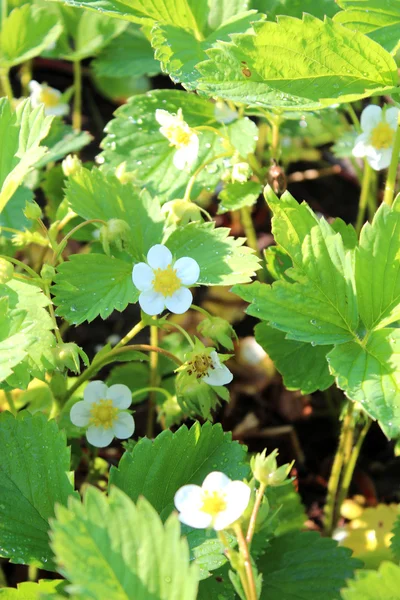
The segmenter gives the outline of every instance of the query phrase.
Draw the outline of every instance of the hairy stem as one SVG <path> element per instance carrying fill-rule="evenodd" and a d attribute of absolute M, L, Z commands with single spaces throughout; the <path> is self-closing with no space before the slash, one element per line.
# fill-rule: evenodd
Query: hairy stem
<path fill-rule="evenodd" d="M 266 488 L 266 484 L 260 483 L 260 486 L 257 491 L 256 494 L 255 502 L 251 516 L 246 536 L 246 541 L 249 547 L 250 547 L 251 542 L 254 534 L 257 517 L 261 504 L 264 494 Z"/>
<path fill-rule="evenodd" d="M 247 579 L 248 587 L 248 596 L 247 600 L 257 600 L 257 596 L 256 587 L 255 583 L 253 570 L 248 546 L 242 530 L 240 524 L 236 524 L 233 526 L 239 545 L 239 549 L 244 561 L 244 565 Z"/>

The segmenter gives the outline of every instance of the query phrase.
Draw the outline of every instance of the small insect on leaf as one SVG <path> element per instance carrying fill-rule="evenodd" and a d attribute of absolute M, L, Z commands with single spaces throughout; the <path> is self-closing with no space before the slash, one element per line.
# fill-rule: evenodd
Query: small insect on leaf
<path fill-rule="evenodd" d="M 246 77 L 248 78 L 251 77 L 252 74 L 250 69 L 249 69 L 247 64 L 246 61 L 241 61 L 242 65 L 242 74 Z"/>

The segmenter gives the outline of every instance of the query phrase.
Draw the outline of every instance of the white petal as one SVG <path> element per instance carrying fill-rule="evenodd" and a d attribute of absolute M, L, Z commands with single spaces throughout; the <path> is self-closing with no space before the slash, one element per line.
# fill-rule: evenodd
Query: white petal
<path fill-rule="evenodd" d="M 360 119 L 361 128 L 364 133 L 370 133 L 382 120 L 382 110 L 379 106 L 375 105 L 369 105 L 362 111 Z"/>
<path fill-rule="evenodd" d="M 70 419 L 72 423 L 78 427 L 85 427 L 89 424 L 90 418 L 90 406 L 87 402 L 79 401 L 71 407 L 70 415 Z"/>
<path fill-rule="evenodd" d="M 389 167 L 391 161 L 392 153 L 392 148 L 387 148 L 389 149 L 385 149 L 378 151 L 376 151 L 375 155 L 370 154 L 367 158 L 368 162 L 373 169 L 378 171 Z"/>
<path fill-rule="evenodd" d="M 386 110 L 385 115 L 386 122 L 389 124 L 392 129 L 396 130 L 397 128 L 398 121 L 399 109 L 395 107 L 391 107 Z"/>
<path fill-rule="evenodd" d="M 31 80 L 28 84 L 28 88 L 31 93 L 40 93 L 41 89 L 42 86 L 35 80 Z"/>
<path fill-rule="evenodd" d="M 113 402 L 113 406 L 122 409 L 128 409 L 132 402 L 132 393 L 130 389 L 126 385 L 122 384 L 115 384 L 108 388 L 106 399 L 111 399 Z"/>
<path fill-rule="evenodd" d="M 171 312 L 175 314 L 182 314 L 186 312 L 190 307 L 192 303 L 193 299 L 192 294 L 188 288 L 183 287 L 178 290 L 171 296 L 165 297 L 164 301 L 167 309 Z"/>
<path fill-rule="evenodd" d="M 122 439 L 126 439 L 132 436 L 134 432 L 135 428 L 135 423 L 133 417 L 129 413 L 125 412 L 120 412 L 117 417 L 113 425 L 113 431 L 116 438 Z"/>
<path fill-rule="evenodd" d="M 158 123 L 162 126 L 167 126 L 171 125 L 174 121 L 174 117 L 172 114 L 165 110 L 160 109 L 156 109 L 155 117 Z"/>
<path fill-rule="evenodd" d="M 216 531 L 224 529 L 239 519 L 246 509 L 249 503 L 251 490 L 250 487 L 243 482 L 239 481 L 233 481 L 226 487 L 224 491 L 226 495 L 227 508 L 216 516 L 214 519 L 213 526 Z"/>
<path fill-rule="evenodd" d="M 102 399 L 106 398 L 108 389 L 106 385 L 100 380 L 96 380 L 89 383 L 86 387 L 84 391 L 84 401 L 90 403 L 96 402 Z"/>
<path fill-rule="evenodd" d="M 181 512 L 184 511 L 188 511 L 191 509 L 199 510 L 203 504 L 202 497 L 202 489 L 199 485 L 190 484 L 182 487 L 177 491 L 174 497 L 174 503 L 177 510 Z"/>
<path fill-rule="evenodd" d="M 58 106 L 45 108 L 45 113 L 46 115 L 59 116 L 65 116 L 69 113 L 70 109 L 68 104 L 59 104 Z"/>
<path fill-rule="evenodd" d="M 368 134 L 361 134 L 356 138 L 354 147 L 352 151 L 353 156 L 357 157 L 362 158 L 366 156 L 367 150 L 366 150 L 368 143 Z"/>
<path fill-rule="evenodd" d="M 209 527 L 212 523 L 212 517 L 211 515 L 199 510 L 189 510 L 191 511 L 183 512 L 179 513 L 178 517 L 181 522 L 191 527 L 199 529 L 205 529 Z"/>
<path fill-rule="evenodd" d="M 230 371 L 226 366 L 222 364 L 219 368 L 211 369 L 208 370 L 207 374 L 201 380 L 210 385 L 215 386 L 221 386 L 229 384 L 233 379 L 233 375 Z"/>
<path fill-rule="evenodd" d="M 199 139 L 197 135 L 193 133 L 190 138 L 189 144 L 187 146 L 187 162 L 189 166 L 191 166 L 196 162 L 199 150 Z"/>
<path fill-rule="evenodd" d="M 141 293 L 139 297 L 139 303 L 143 311 L 147 314 L 153 316 L 160 314 L 164 310 L 165 306 L 165 297 L 160 293 L 156 292 L 152 291 L 146 291 Z"/>
<path fill-rule="evenodd" d="M 179 170 L 183 170 L 186 168 L 186 164 L 189 162 L 188 159 L 187 147 L 185 146 L 184 146 L 178 149 L 177 149 L 173 157 L 173 163 L 175 167 Z"/>
<path fill-rule="evenodd" d="M 108 446 L 112 441 L 114 437 L 113 429 L 105 429 L 101 427 L 90 426 L 86 432 L 86 437 L 89 443 L 96 447 L 102 448 Z"/>
<path fill-rule="evenodd" d="M 231 482 L 230 478 L 222 472 L 216 471 L 208 474 L 204 480 L 202 486 L 202 490 L 205 491 L 212 492 L 221 490 L 225 490 L 225 489 Z"/>
<path fill-rule="evenodd" d="M 200 273 L 200 268 L 198 264 L 194 259 L 187 257 L 182 257 L 175 262 L 174 267 L 176 271 L 179 278 L 184 285 L 190 285 L 194 284 L 198 281 Z"/>
<path fill-rule="evenodd" d="M 152 270 L 146 263 L 142 262 L 134 265 L 132 273 L 132 279 L 134 284 L 139 291 L 147 291 L 152 289 L 152 283 L 154 279 L 154 274 Z"/>
<path fill-rule="evenodd" d="M 222 364 L 219 358 L 218 354 L 214 349 L 212 352 L 211 350 L 210 356 L 213 365 L 215 369 L 221 368 Z"/>
<path fill-rule="evenodd" d="M 172 262 L 172 254 L 169 249 L 165 246 L 161 244 L 156 244 L 150 249 L 147 255 L 147 261 L 151 268 L 154 269 L 160 268 L 161 269 L 166 269 Z"/>

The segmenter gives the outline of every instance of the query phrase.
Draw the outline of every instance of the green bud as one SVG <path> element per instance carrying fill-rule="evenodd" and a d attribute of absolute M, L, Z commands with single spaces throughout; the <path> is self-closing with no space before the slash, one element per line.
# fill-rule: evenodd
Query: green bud
<path fill-rule="evenodd" d="M 164 215 L 165 215 L 167 226 L 180 224 L 181 225 L 185 225 L 192 221 L 201 221 L 201 212 L 199 207 L 194 202 L 178 199 L 164 203 L 161 210 Z"/>
<path fill-rule="evenodd" d="M 106 254 L 110 254 L 110 245 L 114 243 L 118 250 L 122 251 L 126 242 L 131 238 L 131 229 L 126 221 L 119 219 L 111 219 L 100 229 L 100 239 Z"/>
<path fill-rule="evenodd" d="M 61 370 L 67 368 L 75 373 L 80 373 L 80 357 L 87 367 L 89 365 L 89 361 L 85 352 L 78 346 L 74 343 L 70 342 L 71 343 L 59 343 L 53 350 L 55 357 L 57 367 Z"/>
<path fill-rule="evenodd" d="M 61 164 L 64 175 L 68 177 L 75 174 L 82 167 L 82 163 L 80 159 L 75 155 L 69 154 L 62 162 Z"/>
<path fill-rule="evenodd" d="M 266 449 L 261 453 L 259 453 L 252 457 L 250 463 L 254 478 L 262 484 L 269 486 L 279 486 L 285 481 L 293 465 L 293 463 L 283 465 L 278 468 L 277 462 L 276 458 L 278 454 L 278 450 L 276 449 L 266 457 Z"/>
<path fill-rule="evenodd" d="M 13 278 L 14 269 L 13 264 L 8 261 L 4 259 L 0 258 L 0 284 L 5 284 Z"/>
<path fill-rule="evenodd" d="M 200 322 L 197 328 L 200 334 L 211 339 L 218 344 L 220 344 L 232 351 L 234 347 L 232 340 L 237 338 L 236 334 L 229 322 L 222 318 L 210 316 L 209 317 Z"/>
<path fill-rule="evenodd" d="M 48 284 L 49 284 L 53 281 L 56 274 L 55 268 L 52 265 L 48 264 L 44 264 L 41 270 L 40 275 L 43 280 Z"/>
<path fill-rule="evenodd" d="M 30 202 L 27 201 L 25 205 L 24 211 L 23 211 L 25 216 L 29 219 L 33 220 L 40 219 L 42 216 L 42 211 L 39 205 L 35 202 L 34 201 Z"/>

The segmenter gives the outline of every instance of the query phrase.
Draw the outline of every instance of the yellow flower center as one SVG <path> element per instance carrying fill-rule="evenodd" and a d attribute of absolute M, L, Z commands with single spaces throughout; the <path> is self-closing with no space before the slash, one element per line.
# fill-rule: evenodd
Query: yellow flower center
<path fill-rule="evenodd" d="M 164 297 L 171 296 L 182 287 L 182 283 L 175 271 L 170 264 L 166 269 L 161 269 L 159 268 L 154 270 L 154 279 L 152 283 L 154 291 L 163 294 Z"/>
<path fill-rule="evenodd" d="M 370 140 L 373 147 L 377 149 L 386 149 L 392 147 L 395 132 L 388 123 L 380 122 L 372 131 Z"/>
<path fill-rule="evenodd" d="M 58 105 L 59 103 L 59 97 L 52 89 L 47 86 L 44 86 L 40 92 L 39 98 L 42 103 L 48 108 L 52 108 Z"/>
<path fill-rule="evenodd" d="M 188 374 L 190 375 L 195 374 L 198 379 L 206 375 L 209 370 L 214 368 L 211 357 L 206 354 L 200 354 L 195 356 L 192 360 L 188 361 Z"/>
<path fill-rule="evenodd" d="M 93 403 L 92 407 L 90 411 L 90 424 L 101 428 L 108 429 L 112 427 L 118 413 L 118 408 L 114 407 L 111 399 L 102 399 L 97 402 Z"/>
<path fill-rule="evenodd" d="M 204 490 L 202 498 L 203 503 L 200 510 L 214 517 L 226 509 L 227 505 L 226 499 L 224 494 L 218 491 L 209 492 Z"/>
<path fill-rule="evenodd" d="M 187 146 L 189 143 L 191 138 L 192 132 L 184 127 L 177 125 L 172 125 L 166 128 L 165 135 L 172 145 L 178 148 L 183 146 Z"/>

